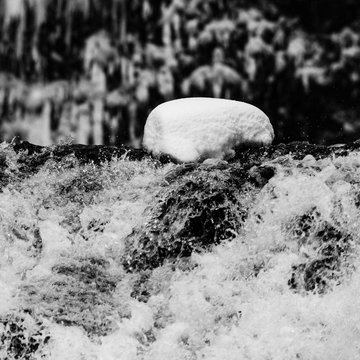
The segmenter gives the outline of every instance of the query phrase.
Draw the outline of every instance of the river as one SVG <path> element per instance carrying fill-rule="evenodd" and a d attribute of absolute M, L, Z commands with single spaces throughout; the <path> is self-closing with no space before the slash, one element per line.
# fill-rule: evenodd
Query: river
<path fill-rule="evenodd" d="M 330 157 L 317 160 L 311 156 L 295 161 L 290 154 L 266 163 L 276 174 L 261 188 L 250 187 L 238 190 L 242 200 L 247 202 L 248 214 L 234 235 L 203 251 L 194 251 L 187 259 L 168 260 L 150 269 L 132 272 L 125 269 L 123 259 L 135 253 L 127 253 L 125 239 L 136 238 L 136 229 L 151 222 L 154 206 L 163 200 L 162 196 L 169 187 L 176 190 L 176 181 L 169 185 L 165 180 L 168 174 L 179 166 L 174 164 L 160 166 L 149 160 L 133 161 L 114 159 L 99 166 L 90 164 L 82 165 L 70 155 L 60 163 L 50 160 L 33 176 L 17 178 L 16 154 L 4 146 L 0 150 L 5 153 L 13 179 L 0 194 L 0 358 L 5 359 L 133 360 L 260 359 L 357 359 L 360 355 L 360 276 L 358 255 L 360 218 L 360 154 L 355 151 L 344 157 Z M 181 226 L 183 219 L 174 219 L 174 226 Z"/>

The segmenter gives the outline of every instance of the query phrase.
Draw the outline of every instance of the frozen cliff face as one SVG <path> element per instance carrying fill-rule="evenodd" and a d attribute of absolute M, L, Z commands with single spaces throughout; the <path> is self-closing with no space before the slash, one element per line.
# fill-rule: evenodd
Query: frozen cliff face
<path fill-rule="evenodd" d="M 274 137 L 274 132 L 268 117 L 259 109 L 252 105 L 242 102 L 232 100 L 196 97 L 175 100 L 163 103 L 154 109 L 150 114 L 145 125 L 143 145 L 154 154 L 167 154 L 181 162 L 189 162 L 203 160 L 207 158 L 231 158 L 234 154 L 234 148 L 238 146 L 255 146 L 270 145 Z"/>

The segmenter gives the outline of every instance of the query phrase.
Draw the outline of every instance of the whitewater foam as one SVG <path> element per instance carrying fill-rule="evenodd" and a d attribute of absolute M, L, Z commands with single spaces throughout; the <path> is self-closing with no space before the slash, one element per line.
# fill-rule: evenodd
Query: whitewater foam
<path fill-rule="evenodd" d="M 115 159 L 99 168 L 89 165 L 55 169 L 48 164 L 38 174 L 20 182 L 8 185 L 0 195 L 0 283 L 2 287 L 0 298 L 0 320 L 11 315 L 15 319 L 27 312 L 22 332 L 27 340 L 40 331 L 36 338 L 40 345 L 33 355 L 33 359 L 155 360 L 170 359 L 273 359 L 354 359 L 360 356 L 358 342 L 360 335 L 360 272 L 357 257 L 359 238 L 360 154 L 354 153 L 348 156 L 332 159 L 295 161 L 290 157 L 266 164 L 276 169 L 276 175 L 262 188 L 252 206 L 244 227 L 236 239 L 216 246 L 210 251 L 192 254 L 187 268 L 183 269 L 168 263 L 146 274 L 147 303 L 143 303 L 132 296 L 132 291 L 141 281 L 140 275 L 125 272 L 120 261 L 124 248 L 123 240 L 135 226 L 147 221 L 148 208 L 165 185 L 164 178 L 167 172 L 177 166 L 157 167 L 150 162 L 133 162 Z M 297 290 L 288 286 L 296 265 L 301 278 L 301 266 L 320 254 L 318 234 L 321 230 L 324 236 L 337 236 L 339 242 L 345 239 L 351 250 L 340 254 L 341 261 L 336 274 L 328 278 L 325 290 L 316 286 L 307 292 L 299 281 Z M 0 325 L 1 359 L 10 355 L 12 338 L 1 321 Z M 87 312 L 107 331 L 96 333 L 79 315 Z M 77 291 L 80 285 L 85 290 L 94 289 L 79 303 L 71 302 L 72 296 L 83 296 Z M 36 228 L 40 231 L 44 249 L 36 253 Z M 74 319 L 68 318 L 62 322 L 60 314 L 74 314 Z M 85 304 L 91 300 L 94 307 L 90 308 Z M 59 309 L 61 302 L 70 308 Z M 38 325 L 34 318 L 42 320 L 42 326 Z"/>

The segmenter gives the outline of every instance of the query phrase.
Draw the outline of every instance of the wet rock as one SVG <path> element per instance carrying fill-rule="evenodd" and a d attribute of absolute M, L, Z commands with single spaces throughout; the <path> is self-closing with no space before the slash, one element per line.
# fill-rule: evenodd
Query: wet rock
<path fill-rule="evenodd" d="M 303 261 L 293 265 L 291 277 L 288 282 L 290 288 L 297 292 L 312 292 L 323 293 L 328 291 L 333 286 L 339 285 L 346 274 L 351 272 L 350 262 L 348 260 L 352 253 L 353 245 L 353 240 L 350 234 L 347 233 L 346 229 L 338 228 L 328 222 L 321 219 L 321 215 L 315 208 L 296 220 L 296 225 L 292 224 L 293 234 L 297 240 Z"/>
<path fill-rule="evenodd" d="M 257 185 L 257 186 L 262 187 L 275 175 L 275 169 L 272 167 L 268 165 L 265 165 L 261 166 L 252 166 L 248 172 L 248 175 L 251 181 Z"/>
<path fill-rule="evenodd" d="M 123 145 L 121 147 L 97 145 L 83 145 L 79 144 L 69 145 L 60 145 L 48 147 L 44 147 L 31 144 L 25 141 L 14 144 L 14 151 L 17 153 L 22 153 L 18 161 L 24 169 L 33 173 L 37 171 L 47 160 L 51 159 L 55 161 L 59 161 L 65 157 L 72 154 L 79 160 L 81 164 L 90 163 L 99 164 L 102 162 L 111 160 L 111 158 L 123 156 L 130 160 L 141 160 L 149 156 L 148 152 L 138 149 L 133 149 L 127 146 Z"/>
<path fill-rule="evenodd" d="M 7 168 L 6 155 L 4 154 L 0 154 L 0 190 L 9 183 L 9 177 L 5 172 Z"/>
<path fill-rule="evenodd" d="M 150 221 L 136 229 L 125 239 L 126 249 L 123 264 L 128 271 L 135 271 L 155 268 L 161 265 L 167 260 L 190 256 L 193 251 L 200 251 L 208 249 L 222 241 L 234 238 L 240 229 L 247 215 L 248 202 L 241 198 L 244 190 L 253 188 L 254 197 L 257 189 L 248 181 L 247 172 L 235 165 L 226 170 L 214 170 L 210 168 L 199 167 L 189 174 L 180 177 L 170 186 L 158 195 L 159 202 L 151 211 Z"/>
<path fill-rule="evenodd" d="M 115 274 L 109 271 L 109 264 L 105 259 L 92 257 L 93 258 L 81 258 L 71 261 L 60 262 L 52 268 L 52 275 L 38 280 L 30 281 L 21 288 L 21 296 L 28 309 L 44 317 L 51 319 L 57 323 L 67 326 L 80 326 L 90 335 L 105 335 L 116 328 L 116 321 L 123 317 L 129 317 L 130 313 L 125 304 L 121 304 L 113 295 L 117 285 L 121 278 L 121 273 Z"/>
<path fill-rule="evenodd" d="M 147 152 L 141 149 L 137 149 L 124 145 L 119 146 L 91 145 L 71 144 L 50 146 L 48 147 L 36 145 L 15 138 L 11 144 L 7 144 L 7 151 L 5 152 L 0 150 L 0 190 L 12 181 L 17 179 L 21 180 L 36 173 L 49 161 L 64 165 L 68 162 L 68 167 L 87 164 L 92 164 L 99 165 L 106 161 L 110 161 L 113 158 L 123 158 L 132 161 L 140 161 L 146 159 L 152 159 L 152 156 Z M 164 155 L 154 159 L 154 164 L 162 165 L 174 161 L 168 156 Z M 10 170 L 7 161 L 9 152 L 12 152 L 16 155 L 16 159 L 12 156 L 13 165 L 16 169 L 11 169 L 13 173 L 9 174 Z M 76 159 L 73 165 L 67 160 L 71 158 Z"/>
<path fill-rule="evenodd" d="M 69 144 L 46 147 L 35 145 L 26 141 L 14 140 L 9 146 L 17 154 L 17 171 L 16 176 L 20 179 L 35 173 L 49 160 L 59 162 L 70 155 L 78 159 L 80 164 L 93 163 L 98 165 L 105 161 L 109 161 L 114 157 L 124 157 L 131 161 L 140 161 L 144 159 L 151 159 L 152 155 L 146 151 L 141 149 L 134 149 L 128 146 L 123 145 L 119 147 L 100 145 L 91 145 Z M 354 151 L 359 151 L 360 147 L 360 142 L 355 142 L 343 145 L 336 146 L 329 146 L 310 144 L 307 142 L 293 142 L 288 144 L 277 144 L 266 147 L 257 147 L 247 148 L 239 147 L 235 148 L 235 156 L 231 159 L 231 163 L 241 163 L 247 170 L 255 165 L 260 165 L 264 162 L 278 158 L 285 155 L 290 155 L 296 160 L 302 159 L 307 155 L 312 155 L 316 160 L 332 156 L 345 156 Z M 8 169 L 7 156 L 3 151 L 0 151 L 0 189 L 8 184 L 12 180 L 5 170 Z M 154 161 L 160 165 L 177 161 L 170 156 L 165 155 L 155 157 Z M 193 166 L 190 162 L 188 169 Z"/>
<path fill-rule="evenodd" d="M 11 313 L 0 317 L 0 347 L 3 360 L 21 359 L 28 360 L 34 359 L 34 355 L 41 356 L 44 346 L 49 342 L 50 338 L 49 332 L 41 320 L 34 318 L 30 313 L 16 314 Z"/>
<path fill-rule="evenodd" d="M 330 146 L 311 144 L 307 142 L 293 142 L 286 144 L 281 143 L 279 144 L 274 144 L 268 147 L 252 148 L 247 149 L 237 148 L 235 156 L 231 161 L 238 161 L 244 164 L 260 164 L 266 161 L 273 160 L 285 155 L 291 155 L 294 160 L 301 160 L 307 155 L 312 155 L 316 160 L 332 156 L 345 156 L 349 154 L 349 152 L 360 150 L 360 142 L 355 142 L 342 145 L 336 147 Z"/>

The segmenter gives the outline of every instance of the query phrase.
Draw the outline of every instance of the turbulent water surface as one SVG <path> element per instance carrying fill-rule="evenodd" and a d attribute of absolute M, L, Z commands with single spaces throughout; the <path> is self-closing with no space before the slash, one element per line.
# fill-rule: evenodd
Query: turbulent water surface
<path fill-rule="evenodd" d="M 139 238 L 144 236 L 141 229 L 155 225 L 154 212 L 180 184 L 180 175 L 169 181 L 169 174 L 175 174 L 180 165 L 171 164 L 161 165 L 151 160 L 129 161 L 125 157 L 106 162 L 99 166 L 88 164 L 82 165 L 71 154 L 58 163 L 50 159 L 38 172 L 26 177 L 19 177 L 16 160 L 18 155 L 7 145 L 2 144 L 0 151 L 6 158 L 6 176 L 10 179 L 0 194 L 0 359 L 115 359 L 193 360 L 198 359 L 355 359 L 360 357 L 360 274 L 358 257 L 360 217 L 360 153 L 354 152 L 342 157 L 331 157 L 317 160 L 310 155 L 295 161 L 290 154 L 264 164 L 274 170 L 275 175 L 263 186 L 243 185 L 233 197 L 231 215 L 223 211 L 221 223 L 228 227 L 212 246 L 188 247 L 178 251 L 162 249 L 165 259 L 142 268 L 131 268 L 132 263 L 141 264 L 148 259 L 146 253 L 159 246 L 156 229 L 151 232 L 146 247 Z M 198 169 L 185 175 L 188 182 L 198 176 L 204 184 L 208 181 L 212 193 L 228 170 L 215 167 L 212 171 Z M 166 225 L 180 239 L 184 218 L 167 219 Z M 241 216 L 237 227 L 236 200 L 246 204 L 246 216 Z M 182 215 L 188 211 L 183 207 L 179 211 Z"/>

